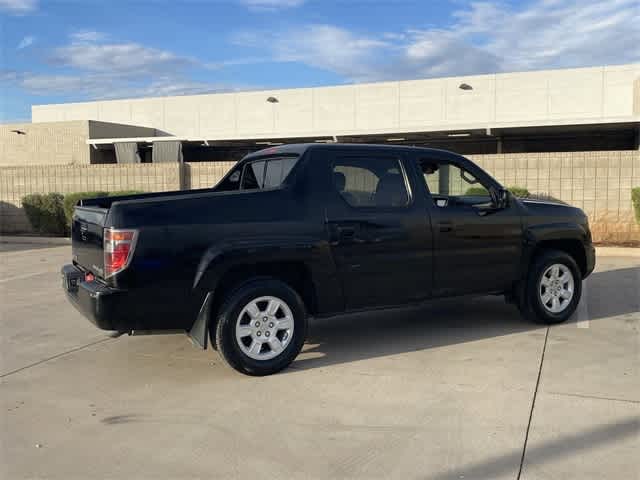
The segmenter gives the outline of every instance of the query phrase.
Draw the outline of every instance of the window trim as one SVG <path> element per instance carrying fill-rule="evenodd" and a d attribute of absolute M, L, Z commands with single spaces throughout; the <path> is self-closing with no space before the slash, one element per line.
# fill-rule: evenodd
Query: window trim
<path fill-rule="evenodd" d="M 338 151 L 336 155 L 330 159 L 328 173 L 332 192 L 349 208 L 361 211 L 395 211 L 404 209 L 408 210 L 414 205 L 414 198 L 413 193 L 404 162 L 405 158 L 399 155 L 381 155 L 379 154 L 367 155 L 363 153 L 342 155 Z M 340 193 L 336 188 L 333 178 L 334 169 L 336 161 L 341 158 L 345 158 L 369 159 L 377 158 L 394 160 L 398 163 L 407 194 L 407 200 L 406 204 L 399 206 L 355 206 L 350 204 Z"/>

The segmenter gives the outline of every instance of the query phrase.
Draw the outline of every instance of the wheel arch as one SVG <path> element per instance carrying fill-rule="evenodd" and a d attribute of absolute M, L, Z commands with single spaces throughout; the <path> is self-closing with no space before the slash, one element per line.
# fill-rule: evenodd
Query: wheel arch
<path fill-rule="evenodd" d="M 585 245 L 587 238 L 587 234 L 582 226 L 575 224 L 553 224 L 528 229 L 525 235 L 529 248 L 527 249 L 528 253 L 525 257 L 527 269 L 527 272 L 533 260 L 542 252 L 551 249 L 562 251 L 566 253 L 572 257 L 580 269 L 583 276 L 588 273 L 587 256 Z"/>
<path fill-rule="evenodd" d="M 307 312 L 312 315 L 318 311 L 318 298 L 311 266 L 305 261 L 299 258 L 264 261 L 254 261 L 250 258 L 243 262 L 233 262 L 212 266 L 212 270 L 205 277 L 201 287 L 206 290 L 203 303 L 196 319 L 189 333 L 196 344 L 205 350 L 209 339 L 215 344 L 213 337 L 217 320 L 217 315 L 225 300 L 231 294 L 248 283 L 260 279 L 276 279 L 286 284 L 299 294 Z"/>

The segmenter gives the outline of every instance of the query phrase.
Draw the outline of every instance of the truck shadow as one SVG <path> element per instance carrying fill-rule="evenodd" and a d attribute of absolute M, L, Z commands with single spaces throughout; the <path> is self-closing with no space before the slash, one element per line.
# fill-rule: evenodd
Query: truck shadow
<path fill-rule="evenodd" d="M 290 367 L 291 371 L 316 368 L 391 355 L 519 333 L 539 331 L 540 336 L 544 336 L 545 327 L 522 319 L 516 307 L 505 303 L 502 298 L 498 296 L 439 300 L 422 306 L 401 308 L 345 315 L 311 321 L 307 342 L 302 354 Z M 584 304 L 568 322 L 574 323 L 578 320 L 598 321 L 618 316 L 640 312 L 640 266 L 593 273 L 585 283 L 583 300 Z"/>

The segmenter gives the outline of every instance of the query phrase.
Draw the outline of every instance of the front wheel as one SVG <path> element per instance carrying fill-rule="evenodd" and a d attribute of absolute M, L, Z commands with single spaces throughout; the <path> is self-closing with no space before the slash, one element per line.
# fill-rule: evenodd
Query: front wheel
<path fill-rule="evenodd" d="M 285 368 L 293 361 L 300 351 L 306 338 L 307 322 L 305 307 L 298 293 L 280 280 L 265 278 L 249 282 L 234 292 L 221 308 L 216 328 L 216 342 L 218 351 L 224 360 L 233 368 L 248 375 L 261 376 L 275 373 Z"/>
<path fill-rule="evenodd" d="M 565 252 L 554 250 L 548 250 L 539 255 L 534 259 L 528 275 L 524 294 L 520 302 L 519 308 L 525 317 L 538 323 L 553 324 L 564 322 L 574 313 L 580 300 L 582 285 L 582 274 L 574 259 Z"/>

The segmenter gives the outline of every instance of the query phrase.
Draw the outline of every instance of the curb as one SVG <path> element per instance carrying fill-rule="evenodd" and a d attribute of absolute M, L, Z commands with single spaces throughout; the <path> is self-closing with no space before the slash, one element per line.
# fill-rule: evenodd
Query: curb
<path fill-rule="evenodd" d="M 26 244 L 47 245 L 55 245 L 65 246 L 71 244 L 70 238 L 64 237 L 50 237 L 28 236 L 12 236 L 0 235 L 0 243 Z"/>

